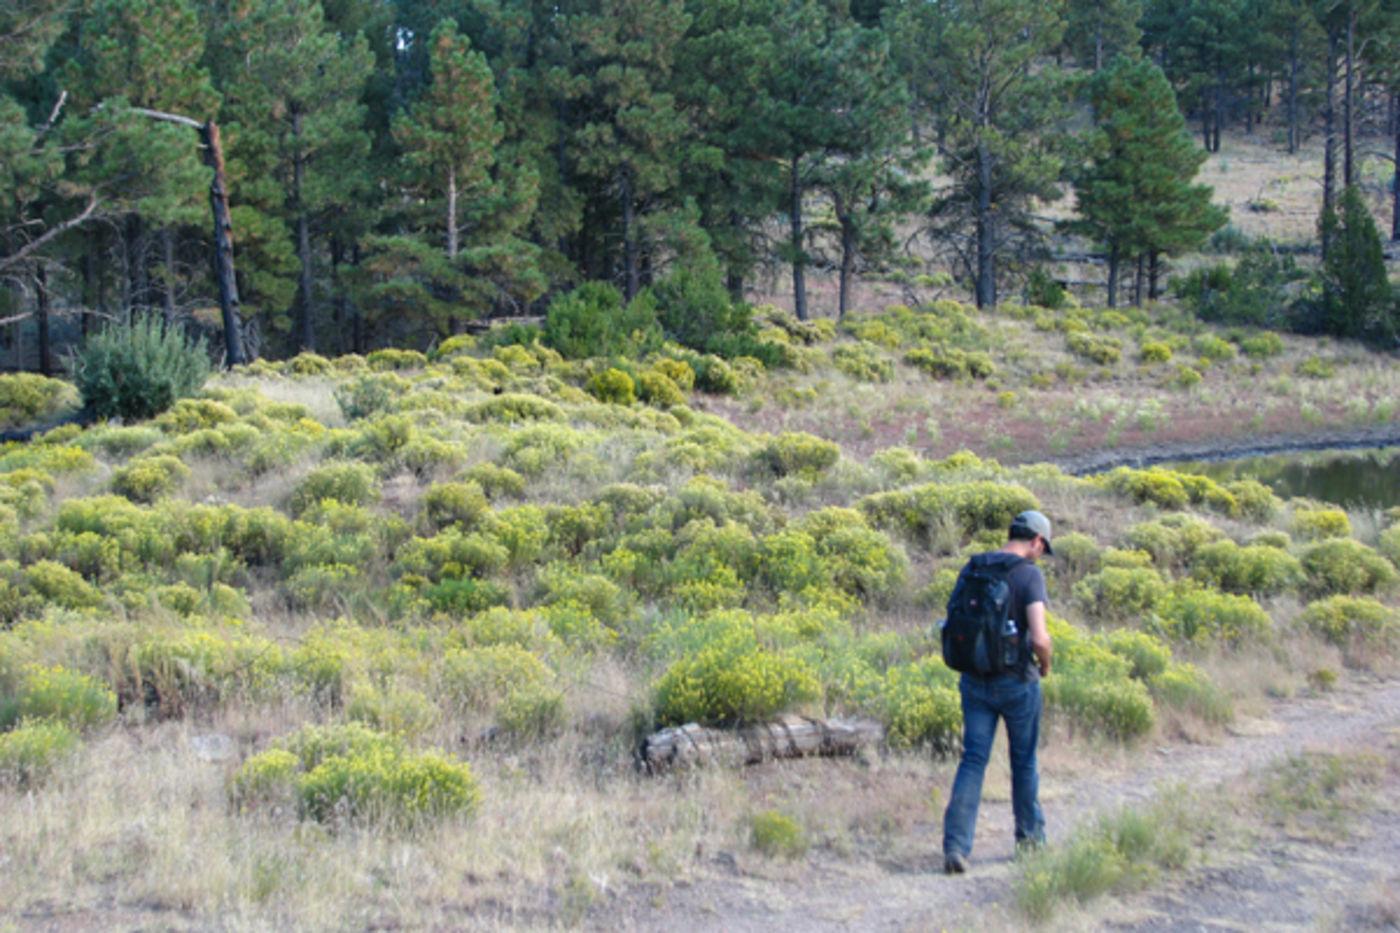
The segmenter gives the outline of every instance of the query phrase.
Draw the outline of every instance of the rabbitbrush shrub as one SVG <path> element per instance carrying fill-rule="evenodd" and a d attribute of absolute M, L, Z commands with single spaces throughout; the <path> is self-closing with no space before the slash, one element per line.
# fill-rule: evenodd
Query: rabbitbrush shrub
<path fill-rule="evenodd" d="M 47 721 L 26 721 L 10 731 L 0 733 L 0 786 L 10 785 L 25 789 L 39 786 L 53 774 L 61 764 L 75 753 L 79 744 L 78 735 L 69 727 L 61 722 Z"/>
<path fill-rule="evenodd" d="M 150 418 L 168 409 L 176 400 L 196 393 L 207 379 L 211 368 L 204 341 L 192 341 L 174 324 L 166 324 L 158 314 L 135 314 L 131 323 L 111 323 L 87 339 L 74 359 L 74 380 L 86 406 L 100 419 L 116 417 L 128 422 Z"/>
<path fill-rule="evenodd" d="M 1303 614 L 1303 621 L 1312 630 L 1341 649 L 1348 664 L 1356 665 L 1381 654 L 1388 654 L 1395 649 L 1400 631 L 1400 614 L 1372 598 L 1338 595 L 1308 604 Z"/>
<path fill-rule="evenodd" d="M 43 720 L 61 723 L 78 731 L 104 725 L 116 716 L 116 696 L 112 691 L 89 676 L 66 668 L 28 665 L 20 673 L 15 694 L 0 697 L 0 729 L 5 729 L 17 722 Z"/>
<path fill-rule="evenodd" d="M 1146 615 L 1166 593 L 1167 586 L 1158 573 L 1151 568 L 1133 568 L 1107 567 L 1100 571 L 1087 576 L 1073 587 L 1074 598 L 1094 617 L 1122 622 L 1139 619 Z"/>
<path fill-rule="evenodd" d="M 113 474 L 112 490 L 136 502 L 149 503 L 170 493 L 190 476 L 191 471 L 179 458 L 169 455 L 147 455 L 133 460 Z"/>
<path fill-rule="evenodd" d="M 1246 643 L 1260 644 L 1271 637 L 1272 622 L 1268 614 L 1251 598 L 1204 589 L 1189 581 L 1183 581 L 1158 603 L 1154 616 L 1149 620 L 1148 629 L 1172 642 L 1233 647 Z"/>
<path fill-rule="evenodd" d="M 1395 584 L 1397 575 L 1394 565 L 1379 553 L 1352 538 L 1331 538 L 1308 546 L 1300 557 L 1308 585 L 1316 594 L 1344 594 L 1373 593 L 1381 589 L 1387 589 Z"/>
<path fill-rule="evenodd" d="M 0 376 L 0 429 L 10 429 L 28 424 L 43 416 L 51 416 L 63 405 L 76 401 L 77 395 L 72 386 L 66 382 L 32 373 L 9 373 Z"/>
<path fill-rule="evenodd" d="M 358 723 L 322 727 L 310 726 L 278 742 L 277 746 L 248 760 L 231 779 L 231 797 L 244 807 L 295 800 L 300 816 L 325 823 L 371 823 L 407 828 L 450 815 L 472 812 L 481 800 L 478 782 L 467 765 L 437 751 L 410 752 L 401 740 Z"/>

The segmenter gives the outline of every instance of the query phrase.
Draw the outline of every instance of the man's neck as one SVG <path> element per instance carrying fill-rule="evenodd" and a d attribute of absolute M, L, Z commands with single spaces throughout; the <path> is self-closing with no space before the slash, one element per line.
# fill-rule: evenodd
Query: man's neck
<path fill-rule="evenodd" d="M 1029 540 L 1021 539 L 1013 539 L 1008 541 L 1001 551 L 1007 553 L 1026 559 L 1033 559 L 1034 542 Z"/>

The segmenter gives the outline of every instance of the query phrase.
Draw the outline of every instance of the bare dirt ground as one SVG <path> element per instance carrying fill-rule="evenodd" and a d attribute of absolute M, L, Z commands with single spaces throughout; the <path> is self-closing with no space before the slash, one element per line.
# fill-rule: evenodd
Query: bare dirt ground
<path fill-rule="evenodd" d="M 971 869 L 965 877 L 942 875 L 941 824 L 935 816 L 908 827 L 923 852 L 853 860 L 823 849 L 786 866 L 754 868 L 739 851 L 701 854 L 692 881 L 665 888 L 618 889 L 593 905 L 583 920 L 589 928 L 648 930 L 993 930 L 1026 928 L 1030 923 L 1014 906 L 1016 871 L 1007 793 L 990 771 Z M 1076 929 L 1181 930 L 1400 929 L 1400 898 L 1391 893 L 1400 873 L 1400 807 L 1385 805 L 1363 815 L 1344 841 L 1293 835 L 1283 829 L 1222 812 L 1220 831 L 1189 869 L 1167 876 L 1141 894 L 1063 910 L 1050 926 Z M 1260 718 L 1238 720 L 1227 734 L 1208 744 L 1179 743 L 1143 749 L 1115 761 L 1086 763 L 1047 748 L 1042 757 L 1042 793 L 1052 844 L 1101 814 L 1147 800 L 1177 784 L 1204 790 L 1227 787 L 1242 776 L 1307 750 L 1351 755 L 1380 748 L 1400 736 L 1400 682 L 1352 683 L 1330 694 L 1278 701 Z M 1400 777 L 1390 770 L 1375 800 L 1400 800 Z M 830 762 L 830 768 L 860 767 L 857 763 Z"/>

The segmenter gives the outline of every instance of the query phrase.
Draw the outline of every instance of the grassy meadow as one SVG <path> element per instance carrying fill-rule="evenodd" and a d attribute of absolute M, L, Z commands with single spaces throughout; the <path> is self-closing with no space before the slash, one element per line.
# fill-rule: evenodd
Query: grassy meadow
<path fill-rule="evenodd" d="M 1035 506 L 1055 521 L 1057 557 L 1047 562 L 1057 666 L 1045 686 L 1056 759 L 1133 754 L 1146 744 L 1210 738 L 1271 700 L 1390 670 L 1400 634 L 1400 515 L 1276 497 L 1261 484 L 1126 468 L 1081 478 L 1043 461 L 1101 450 L 1323 430 L 1394 431 L 1400 378 L 1391 359 L 1347 343 L 1205 327 L 1173 307 L 977 310 L 944 298 L 833 322 L 801 323 L 767 309 L 762 338 L 783 346 L 783 368 L 668 348 L 648 359 L 567 361 L 545 347 L 451 338 L 436 349 L 256 363 L 216 378 L 148 423 L 66 426 L 0 452 L 0 927 L 333 928 L 573 925 L 621 889 L 680 885 L 710 870 L 717 851 L 748 877 L 779 877 L 816 851 L 856 863 L 918 855 L 933 845 L 960 725 L 955 676 L 941 664 L 931 627 L 967 554 L 1000 545 L 1011 515 Z M 886 744 L 860 760 L 644 775 L 633 762 L 639 740 L 657 728 L 694 721 L 721 726 L 788 713 L 870 717 L 885 726 Z M 30 424 L 74 404 L 71 386 L 34 376 L 0 376 L 0 422 Z M 1054 892 L 1025 909 L 1039 918 Z"/>

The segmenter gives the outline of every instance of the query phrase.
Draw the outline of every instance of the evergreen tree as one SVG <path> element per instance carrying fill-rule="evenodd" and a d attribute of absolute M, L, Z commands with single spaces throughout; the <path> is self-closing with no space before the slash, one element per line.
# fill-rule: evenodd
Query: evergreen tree
<path fill-rule="evenodd" d="M 261 214 L 259 227 L 274 238 L 280 229 L 284 244 L 278 250 L 278 270 L 295 271 L 294 283 L 281 276 L 266 297 L 279 301 L 270 320 L 280 329 L 290 328 L 291 316 L 282 310 L 294 302 L 298 327 L 290 346 L 309 350 L 315 347 L 317 249 L 312 242 L 325 234 L 328 217 L 341 215 L 340 205 L 366 198 L 370 183 L 364 171 L 370 143 L 360 96 L 375 61 L 363 36 L 341 37 L 327 21 L 317 0 L 258 0 L 243 6 L 221 29 L 221 47 L 216 56 L 227 84 L 225 114 L 230 123 L 231 149 L 243 173 L 239 201 Z"/>
<path fill-rule="evenodd" d="M 430 36 L 430 81 L 420 99 L 394 121 L 394 136 L 402 148 L 403 187 L 411 199 L 399 218 L 399 232 L 371 238 L 373 254 L 367 265 L 376 282 L 370 293 L 383 308 L 411 313 L 425 311 L 440 333 L 447 334 L 462 317 L 481 317 L 498 305 L 531 301 L 543 291 L 535 247 L 520 238 L 534 208 L 536 189 L 529 169 L 499 165 L 495 151 L 502 138 L 493 74 L 483 54 L 472 49 L 469 41 L 458 34 L 454 20 L 443 20 Z"/>
<path fill-rule="evenodd" d="M 1355 184 L 1343 188 L 1340 210 L 1324 209 L 1320 221 L 1320 237 L 1331 244 L 1318 276 L 1320 327 L 1326 332 L 1342 337 L 1368 340 L 1390 349 L 1395 349 L 1400 331 L 1400 309 L 1397 305 L 1395 289 L 1389 284 L 1379 233 L 1361 192 Z"/>
<path fill-rule="evenodd" d="M 1143 12 L 1141 0 L 1071 0 L 1068 5 L 1064 42 L 1081 67 L 1090 69 L 1097 73 L 1119 54 L 1132 55 L 1140 53 L 1139 42 L 1142 34 L 1138 24 Z"/>
<path fill-rule="evenodd" d="M 919 84 L 918 99 L 930 107 L 942 144 L 945 168 L 954 181 L 950 192 L 935 202 L 932 217 L 934 231 L 946 237 L 969 271 L 978 307 L 996 305 L 999 262 L 1027 250 L 1026 240 L 1039 236 L 1029 216 L 1033 199 L 1054 197 L 1061 164 L 1050 133 L 1059 120 L 1059 74 L 1038 65 L 1039 56 L 1060 44 L 1063 30 L 1058 4 L 1049 0 L 951 0 L 945 3 L 907 5 L 895 19 L 895 31 L 908 50 L 903 60 L 924 62 L 914 79 Z"/>
<path fill-rule="evenodd" d="M 1088 236 L 1108 249 L 1107 305 L 1115 306 L 1121 261 L 1135 256 L 1177 253 L 1196 246 L 1225 222 L 1225 212 L 1210 203 L 1211 188 L 1191 182 L 1207 155 L 1193 145 L 1171 88 L 1160 68 L 1151 62 L 1120 57 L 1091 80 L 1088 90 L 1096 125 L 1086 140 L 1090 160 L 1075 173 L 1074 181 L 1079 217 L 1066 226 Z"/>

